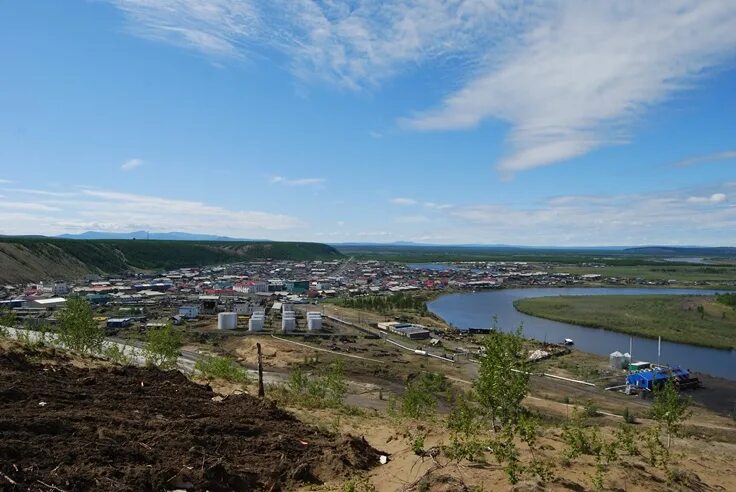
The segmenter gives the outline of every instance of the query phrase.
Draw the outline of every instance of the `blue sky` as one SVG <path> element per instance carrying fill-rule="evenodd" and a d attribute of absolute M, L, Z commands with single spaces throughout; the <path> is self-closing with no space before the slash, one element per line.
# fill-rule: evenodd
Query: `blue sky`
<path fill-rule="evenodd" d="M 312 1 L 308 0 L 108 0 L 56 2 L 30 0 L 0 4 L 0 234 L 55 234 L 97 230 L 185 231 L 255 238 L 325 241 L 603 245 L 670 244 L 736 245 L 736 11 L 730 0 L 695 2 L 515 2 L 483 0 Z"/>

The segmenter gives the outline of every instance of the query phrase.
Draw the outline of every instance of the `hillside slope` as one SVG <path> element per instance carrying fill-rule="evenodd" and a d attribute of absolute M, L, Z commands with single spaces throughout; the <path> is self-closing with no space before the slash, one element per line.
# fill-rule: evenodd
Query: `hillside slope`
<path fill-rule="evenodd" d="M 42 238 L 0 238 L 0 283 L 13 283 L 57 279 L 74 279 L 89 273 L 117 273 L 132 269 L 153 270 L 212 265 L 269 258 L 299 260 L 339 258 L 341 254 L 332 247 L 317 243 L 287 242 L 243 242 L 197 241 L 75 240 Z"/>

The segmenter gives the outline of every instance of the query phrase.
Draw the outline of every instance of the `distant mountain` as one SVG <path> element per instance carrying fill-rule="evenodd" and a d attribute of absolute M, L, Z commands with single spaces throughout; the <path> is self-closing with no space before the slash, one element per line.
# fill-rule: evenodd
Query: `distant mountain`
<path fill-rule="evenodd" d="M 670 246 L 645 246 L 646 247 L 625 248 L 624 253 L 652 255 L 681 256 L 700 256 L 704 257 L 723 256 L 736 257 L 736 247 L 709 247 L 687 246 L 682 247 Z"/>
<path fill-rule="evenodd" d="M 91 240 L 101 240 L 112 239 L 123 240 L 127 239 L 146 240 L 171 240 L 194 241 L 248 241 L 248 239 L 235 238 L 224 236 L 220 236 L 204 234 L 195 234 L 183 232 L 158 232 L 136 231 L 125 233 L 120 233 L 93 231 L 88 231 L 80 234 L 64 234 L 55 237 L 66 239 Z"/>

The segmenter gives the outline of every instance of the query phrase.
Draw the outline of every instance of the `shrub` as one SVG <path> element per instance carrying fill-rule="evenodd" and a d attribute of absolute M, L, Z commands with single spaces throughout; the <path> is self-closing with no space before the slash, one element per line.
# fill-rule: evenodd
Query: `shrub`
<path fill-rule="evenodd" d="M 126 355 L 124 349 L 121 349 L 117 343 L 110 343 L 103 351 L 103 356 L 108 359 L 112 362 L 116 364 L 123 365 L 130 365 L 132 361 L 130 357 Z"/>
<path fill-rule="evenodd" d="M 226 357 L 212 356 L 200 358 L 195 365 L 195 371 L 199 371 L 204 376 L 210 378 L 214 378 L 241 384 L 248 384 L 249 378 L 246 370 L 231 359 Z"/>
<path fill-rule="evenodd" d="M 57 316 L 58 330 L 59 341 L 68 348 L 74 350 L 81 352 L 99 352 L 102 347 L 102 343 L 105 337 L 105 330 L 94 321 L 92 311 L 90 305 L 86 300 L 76 297 L 70 297 L 66 302 L 64 307 Z"/>
<path fill-rule="evenodd" d="M 145 351 L 146 360 L 149 365 L 154 365 L 164 369 L 170 369 L 175 368 L 180 351 L 182 336 L 180 332 L 174 330 L 170 323 L 163 327 L 149 330 L 147 334 L 147 343 Z"/>
<path fill-rule="evenodd" d="M 636 420 L 634 415 L 630 412 L 628 407 L 625 407 L 622 416 L 624 420 L 624 422 L 628 424 L 632 424 L 636 423 Z"/>
<path fill-rule="evenodd" d="M 335 408 L 343 406 L 343 401 L 347 392 L 347 382 L 344 375 L 343 364 L 341 360 L 337 360 L 329 365 L 325 371 L 319 376 L 310 376 L 299 367 L 293 368 L 290 374 L 284 397 L 289 403 L 302 405 L 311 408 L 321 408 L 330 407 Z"/>
<path fill-rule="evenodd" d="M 400 412 L 401 416 L 409 418 L 424 418 L 429 417 L 435 414 L 437 409 L 437 395 L 447 390 L 447 383 L 446 379 L 443 375 L 434 373 L 422 373 L 407 383 L 400 405 Z"/>

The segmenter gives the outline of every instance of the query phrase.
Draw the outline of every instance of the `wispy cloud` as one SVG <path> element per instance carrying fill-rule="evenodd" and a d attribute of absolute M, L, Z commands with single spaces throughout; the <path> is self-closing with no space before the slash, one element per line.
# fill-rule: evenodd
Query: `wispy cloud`
<path fill-rule="evenodd" d="M 5 179 L 0 179 L 0 184 L 10 184 L 14 183 L 13 181 Z"/>
<path fill-rule="evenodd" d="M 417 200 L 416 200 L 409 198 L 401 197 L 397 197 L 389 200 L 389 202 L 395 205 L 406 206 L 412 206 L 418 204 Z"/>
<path fill-rule="evenodd" d="M 531 20 L 519 38 L 506 44 L 489 62 L 488 66 L 455 93 L 448 97 L 439 108 L 418 115 L 407 122 L 412 127 L 420 130 L 471 129 L 490 117 L 508 122 L 513 126 L 509 138 L 511 152 L 496 165 L 502 173 L 513 173 L 573 158 L 605 145 L 627 141 L 627 124 L 649 106 L 663 100 L 676 91 L 691 87 L 706 70 L 723 62 L 736 46 L 736 4 L 729 2 L 676 2 L 549 2 L 549 10 L 542 20 Z"/>
<path fill-rule="evenodd" d="M 484 241 L 537 245 L 579 245 L 692 244 L 728 245 L 736 243 L 736 207 L 730 206 L 724 193 L 715 190 L 697 195 L 681 191 L 632 194 L 618 194 L 594 196 L 586 195 L 553 198 L 538 206 L 517 207 L 500 204 L 481 204 L 456 208 L 448 212 L 456 229 L 454 237 L 480 238 Z M 467 234 L 471 230 L 475 236 Z"/>
<path fill-rule="evenodd" d="M 726 201 L 727 197 L 724 193 L 715 193 L 708 196 L 692 196 L 687 199 L 687 202 L 692 203 L 713 204 L 720 203 Z"/>
<path fill-rule="evenodd" d="M 143 165 L 144 161 L 140 159 L 136 158 L 128 160 L 121 165 L 120 169 L 124 171 L 131 171 Z"/>
<path fill-rule="evenodd" d="M 48 212 L 55 211 L 59 211 L 59 208 L 53 207 L 47 205 L 31 202 L 14 202 L 2 201 L 0 204 L 0 208 L 17 210 L 33 212 L 38 211 Z"/>
<path fill-rule="evenodd" d="M 323 178 L 307 178 L 289 179 L 282 176 L 274 176 L 269 179 L 272 184 L 278 184 L 286 186 L 311 186 L 324 184 L 326 180 Z"/>
<path fill-rule="evenodd" d="M 673 164 L 676 167 L 688 167 L 700 164 L 710 163 L 725 160 L 736 160 L 736 150 L 727 150 L 721 152 L 703 155 L 694 156 L 678 161 Z"/>
<path fill-rule="evenodd" d="M 432 202 L 424 202 L 423 205 L 427 208 L 437 210 L 445 210 L 453 208 L 453 205 L 449 204 L 445 204 Z"/>
<path fill-rule="evenodd" d="M 0 233 L 17 234 L 37 233 L 54 234 L 91 229 L 114 231 L 146 230 L 167 231 L 203 232 L 250 237 L 276 231 L 288 231 L 305 227 L 304 222 L 293 216 L 269 212 L 246 210 L 236 210 L 201 202 L 135 194 L 110 190 L 88 188 L 63 194 L 52 192 L 44 195 L 43 190 L 12 191 L 18 196 L 23 196 L 29 191 L 40 198 L 32 202 L 17 200 L 0 200 Z"/>
<path fill-rule="evenodd" d="M 736 3 L 728 0 L 647 2 L 632 1 L 588 2 L 580 0 L 518 3 L 505 1 L 399 0 L 394 2 L 334 0 L 109 0 L 126 13 L 131 30 L 138 35 L 182 45 L 214 57 L 247 57 L 257 46 L 286 59 L 294 75 L 305 81 L 325 81 L 353 91 L 373 87 L 392 76 L 437 60 L 455 71 L 458 88 L 435 107 L 407 117 L 401 124 L 416 130 L 461 130 L 475 127 L 492 118 L 510 124 L 506 154 L 495 166 L 505 175 L 568 160 L 607 145 L 626 143 L 632 121 L 653 105 L 697 84 L 700 78 L 723 63 L 736 50 Z"/>

